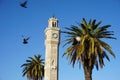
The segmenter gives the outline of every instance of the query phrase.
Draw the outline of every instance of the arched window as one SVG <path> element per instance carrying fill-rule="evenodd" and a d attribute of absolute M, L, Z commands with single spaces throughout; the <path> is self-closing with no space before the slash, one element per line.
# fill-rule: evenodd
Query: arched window
<path fill-rule="evenodd" d="M 54 24 L 55 28 L 57 26 L 55 21 Z"/>
<path fill-rule="evenodd" d="M 55 25 L 53 21 L 52 23 L 52 27 L 55 27 Z"/>

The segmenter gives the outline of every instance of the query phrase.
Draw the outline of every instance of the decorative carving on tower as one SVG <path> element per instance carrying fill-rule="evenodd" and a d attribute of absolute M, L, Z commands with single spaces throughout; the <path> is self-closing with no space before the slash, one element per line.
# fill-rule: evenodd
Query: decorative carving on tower
<path fill-rule="evenodd" d="M 48 26 L 45 30 L 45 37 L 46 35 L 45 44 L 45 49 L 46 47 L 45 56 L 45 79 L 43 80 L 58 80 L 58 66 L 59 62 L 58 64 L 59 60 L 58 62 L 59 54 L 59 50 L 60 36 L 60 29 L 58 27 L 58 22 L 57 18 L 53 17 L 49 19 L 48 22 Z"/>

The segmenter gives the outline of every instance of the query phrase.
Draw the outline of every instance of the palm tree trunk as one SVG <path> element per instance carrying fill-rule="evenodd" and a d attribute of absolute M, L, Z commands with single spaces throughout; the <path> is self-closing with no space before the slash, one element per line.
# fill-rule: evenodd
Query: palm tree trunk
<path fill-rule="evenodd" d="M 85 66 L 84 65 L 84 70 L 85 80 L 92 80 L 92 68 L 90 66 L 89 68 Z"/>

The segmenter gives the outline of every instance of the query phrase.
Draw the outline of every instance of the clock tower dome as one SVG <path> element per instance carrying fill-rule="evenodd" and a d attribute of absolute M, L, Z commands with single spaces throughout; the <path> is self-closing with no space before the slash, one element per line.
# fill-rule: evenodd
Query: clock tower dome
<path fill-rule="evenodd" d="M 45 54 L 45 76 L 44 80 L 58 80 L 58 66 L 59 60 L 58 62 L 59 58 L 58 60 L 59 56 L 59 50 L 60 36 L 60 29 L 58 27 L 58 20 L 54 17 L 53 17 L 49 19 L 48 22 L 48 26 L 45 30 L 45 38 L 46 36 L 45 43 L 45 49 L 46 47 Z"/>

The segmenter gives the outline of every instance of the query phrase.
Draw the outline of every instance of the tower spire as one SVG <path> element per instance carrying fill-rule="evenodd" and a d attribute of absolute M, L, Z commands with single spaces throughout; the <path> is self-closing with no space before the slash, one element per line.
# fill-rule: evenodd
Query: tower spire
<path fill-rule="evenodd" d="M 52 18 L 55 18 L 55 14 L 54 15 L 53 13 Z"/>

